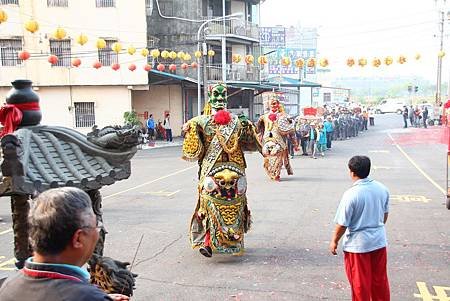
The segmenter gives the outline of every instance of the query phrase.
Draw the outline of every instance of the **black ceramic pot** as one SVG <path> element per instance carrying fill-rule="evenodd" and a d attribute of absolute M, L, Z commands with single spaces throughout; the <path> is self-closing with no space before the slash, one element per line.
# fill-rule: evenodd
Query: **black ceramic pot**
<path fill-rule="evenodd" d="M 39 96 L 32 89 L 32 81 L 28 80 L 16 80 L 12 82 L 13 88 L 9 92 L 6 97 L 6 104 L 20 104 L 36 102 L 39 103 Z M 22 123 L 18 126 L 27 126 L 38 125 L 42 118 L 42 114 L 40 110 L 35 111 L 29 110 L 22 110 L 23 114 Z"/>

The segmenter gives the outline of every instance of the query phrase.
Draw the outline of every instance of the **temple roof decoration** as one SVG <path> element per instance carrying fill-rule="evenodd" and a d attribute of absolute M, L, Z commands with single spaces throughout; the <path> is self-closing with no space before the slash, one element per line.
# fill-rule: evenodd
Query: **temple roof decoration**
<path fill-rule="evenodd" d="M 128 178 L 131 172 L 130 167 L 130 160 L 136 152 L 136 146 L 138 142 L 138 133 L 136 129 L 123 129 L 119 127 L 108 127 L 101 130 L 94 128 L 92 133 L 86 136 L 72 129 L 54 126 L 30 126 L 17 129 L 14 133 L 4 136 L 1 140 L 1 146 L 4 160 L 1 164 L 1 170 L 0 195 L 22 194 L 33 195 L 51 188 L 67 186 L 74 186 L 86 191 L 100 188 L 105 185 L 110 185 L 120 180 Z"/>

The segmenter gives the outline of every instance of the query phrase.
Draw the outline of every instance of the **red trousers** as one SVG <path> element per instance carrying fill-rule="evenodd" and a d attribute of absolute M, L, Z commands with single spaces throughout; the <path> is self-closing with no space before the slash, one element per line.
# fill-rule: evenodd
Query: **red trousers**
<path fill-rule="evenodd" d="M 390 301 L 390 292 L 387 274 L 387 256 L 386 247 L 367 253 L 356 253 L 344 252 L 344 260 L 346 273 L 352 289 L 352 301 Z"/>

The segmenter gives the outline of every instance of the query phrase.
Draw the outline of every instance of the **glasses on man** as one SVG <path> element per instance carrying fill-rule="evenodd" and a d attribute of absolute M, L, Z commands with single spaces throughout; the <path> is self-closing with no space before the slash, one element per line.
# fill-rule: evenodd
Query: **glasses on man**
<path fill-rule="evenodd" d="M 100 231 L 103 227 L 103 222 L 98 220 L 97 221 L 96 226 L 83 226 L 79 228 L 82 229 L 96 229 L 99 233 Z"/>

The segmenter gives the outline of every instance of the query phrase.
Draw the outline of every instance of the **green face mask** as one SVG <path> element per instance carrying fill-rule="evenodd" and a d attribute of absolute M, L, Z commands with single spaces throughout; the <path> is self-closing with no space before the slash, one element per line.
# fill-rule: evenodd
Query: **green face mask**
<path fill-rule="evenodd" d="M 225 84 L 218 84 L 211 86 L 208 93 L 209 99 L 209 103 L 212 108 L 217 111 L 218 110 L 225 109 L 227 105 L 227 97 L 226 99 L 227 88 Z"/>

